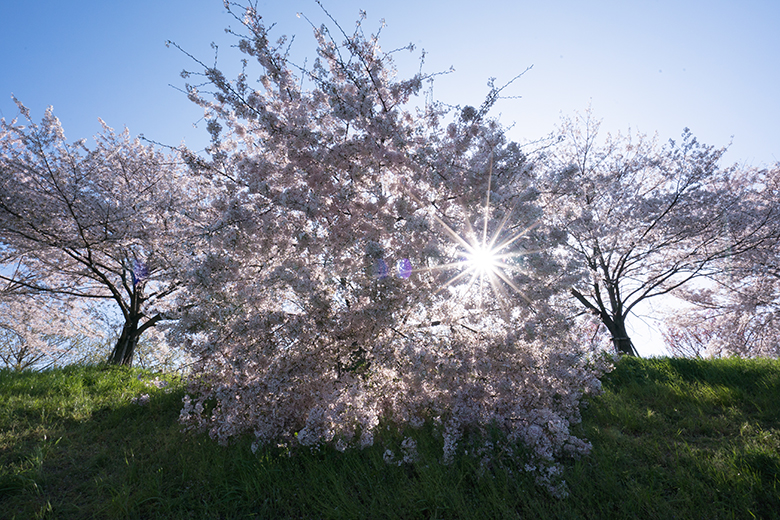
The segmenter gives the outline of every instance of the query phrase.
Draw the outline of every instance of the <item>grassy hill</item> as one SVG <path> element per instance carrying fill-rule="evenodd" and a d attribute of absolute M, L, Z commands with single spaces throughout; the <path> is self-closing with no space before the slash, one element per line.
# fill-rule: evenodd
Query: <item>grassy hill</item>
<path fill-rule="evenodd" d="M 565 462 L 569 498 L 556 500 L 534 482 L 533 476 L 505 467 L 479 471 L 478 461 L 463 456 L 445 468 L 435 462 L 440 448 L 432 436 L 417 432 L 422 459 L 414 465 L 390 466 L 383 461 L 381 444 L 362 451 L 305 450 L 291 457 L 283 447 L 250 452 L 248 441 L 221 448 L 204 435 L 182 433 L 177 421 L 183 390 L 181 382 L 139 370 L 93 367 L 71 367 L 39 373 L 0 372 L 0 519 L 64 518 L 209 518 L 526 518 L 655 519 L 780 518 L 780 361 L 655 359 L 645 360 L 624 358 L 604 382 L 605 394 L 591 400 L 578 431 L 595 445 L 590 457 Z"/>

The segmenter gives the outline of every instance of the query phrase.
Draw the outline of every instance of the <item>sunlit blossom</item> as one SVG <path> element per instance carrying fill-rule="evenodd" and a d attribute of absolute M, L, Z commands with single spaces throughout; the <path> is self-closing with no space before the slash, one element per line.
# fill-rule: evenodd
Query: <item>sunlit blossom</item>
<path fill-rule="evenodd" d="M 505 232 L 508 221 L 508 217 L 497 223 L 491 221 L 490 193 L 492 173 L 492 168 L 488 175 L 487 189 L 481 217 L 482 223 L 481 233 L 475 232 L 474 226 L 467 220 L 465 232 L 458 232 L 438 215 L 433 216 L 444 230 L 449 239 L 459 246 L 458 253 L 460 260 L 433 269 L 454 269 L 459 272 L 444 284 L 442 289 L 452 288 L 462 297 L 467 296 L 471 291 L 475 291 L 480 305 L 485 300 L 485 289 L 489 286 L 493 297 L 503 304 L 507 297 L 506 286 L 530 304 L 530 300 L 512 279 L 513 271 L 518 269 L 514 261 L 529 253 L 516 247 L 516 242 L 528 233 L 533 226 L 516 233 L 510 234 Z M 491 225 L 496 229 L 489 235 L 488 230 Z"/>
<path fill-rule="evenodd" d="M 503 127 L 475 112 L 466 119 L 435 103 L 426 114 L 412 106 L 427 77 L 421 73 L 405 80 L 398 77 L 390 56 L 359 25 L 343 46 L 322 27 L 314 27 L 319 59 L 314 69 L 302 71 L 289 65 L 283 39 L 269 38 L 260 16 L 244 23 L 251 37 L 238 44 L 265 70 L 258 84 L 249 86 L 246 78 L 231 83 L 211 68 L 204 72 L 213 88 L 189 92 L 223 130 L 210 150 L 215 166 L 229 181 L 208 171 L 207 180 L 230 185 L 215 188 L 206 253 L 193 259 L 183 283 L 181 317 L 168 340 L 182 343 L 195 358 L 190 393 L 180 418 L 189 427 L 206 429 L 220 443 L 250 432 L 258 444 L 316 445 L 327 442 L 341 451 L 378 443 L 379 424 L 405 429 L 431 424 L 442 443 L 441 461 L 447 465 L 466 450 L 482 458 L 482 451 L 464 446 L 466 432 L 486 432 L 490 425 L 499 425 L 508 443 L 524 441 L 533 425 L 539 433 L 527 455 L 542 469 L 556 465 L 555 457 L 588 453 L 568 426 L 579 421 L 579 402 L 609 362 L 587 357 L 591 346 L 574 335 L 564 314 L 551 303 L 568 288 L 555 258 L 545 253 L 556 240 L 548 228 L 531 235 L 528 223 L 540 220 L 526 156 L 506 139 Z M 415 442 L 408 438 L 383 453 L 388 464 L 418 462 Z M 507 312 L 493 312 L 499 299 Z M 488 303 L 473 313 L 476 299 Z M 476 215 L 466 206 L 477 199 Z M 488 164 L 496 154 L 496 174 Z M 229 130 L 240 125 L 246 130 L 239 134 Z M 486 105 L 497 100 L 497 88 Z M 445 128 L 437 121 L 454 120 Z"/>

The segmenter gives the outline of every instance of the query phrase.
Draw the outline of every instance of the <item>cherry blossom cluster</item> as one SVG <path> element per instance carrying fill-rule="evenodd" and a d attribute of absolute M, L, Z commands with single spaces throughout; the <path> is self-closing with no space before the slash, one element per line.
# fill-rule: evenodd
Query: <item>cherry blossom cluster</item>
<path fill-rule="evenodd" d="M 399 80 L 391 54 L 383 52 L 375 35 L 365 35 L 359 22 L 353 33 L 314 27 L 318 57 L 309 69 L 289 63 L 285 37 L 274 42 L 252 6 L 234 15 L 242 24 L 238 47 L 246 56 L 243 72 L 233 81 L 215 67 L 203 67 L 204 86 L 186 85 L 191 99 L 202 106 L 212 138 L 208 160 L 188 155 L 192 169 L 213 184 L 206 248 L 197 251 L 182 276 L 179 313 L 167 341 L 183 346 L 195 359 L 180 421 L 194 428 L 204 428 L 221 443 L 248 432 L 256 436 L 255 446 L 278 443 L 307 446 L 331 443 L 340 449 L 373 445 L 381 423 L 402 429 L 432 423 L 445 441 L 441 460 L 448 464 L 462 447 L 463 434 L 498 426 L 508 441 L 528 445 L 533 467 L 544 467 L 547 483 L 559 456 L 586 454 L 590 445 L 572 434 L 582 396 L 600 389 L 598 378 L 609 364 L 573 327 L 565 292 L 575 276 L 560 253 L 565 234 L 543 223 L 532 163 L 488 112 L 502 90 L 492 85 L 487 101 L 479 107 L 446 107 L 427 99 L 418 106 L 413 101 L 430 77 L 421 73 Z M 479 243 L 502 252 L 475 276 L 461 276 L 471 257 L 463 247 Z M 409 438 L 402 445 L 397 459 L 392 449 L 385 454 L 389 463 L 415 461 L 415 445 Z"/>
<path fill-rule="evenodd" d="M 704 357 L 724 357 L 728 356 L 777 358 L 780 354 L 780 163 L 771 168 L 753 170 L 748 177 L 739 179 L 748 187 L 740 190 L 740 200 L 723 227 L 722 234 L 726 247 L 725 254 L 717 260 L 715 272 L 704 281 L 675 293 L 686 303 L 668 323 L 665 335 L 668 350 L 677 355 Z M 731 186 L 735 192 L 739 187 Z"/>

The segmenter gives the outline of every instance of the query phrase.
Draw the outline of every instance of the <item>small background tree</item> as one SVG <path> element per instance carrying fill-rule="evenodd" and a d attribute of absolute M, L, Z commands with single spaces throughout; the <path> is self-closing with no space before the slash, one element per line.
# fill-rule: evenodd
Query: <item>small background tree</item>
<path fill-rule="evenodd" d="M 177 275 L 181 255 L 187 254 L 195 247 L 193 234 L 187 234 L 193 224 L 195 201 L 201 196 L 188 181 L 175 155 L 166 155 L 129 137 L 128 131 L 118 134 L 106 126 L 91 150 L 84 140 L 68 143 L 59 122 L 49 108 L 40 125 L 32 123 L 28 109 L 17 103 L 27 125 L 2 119 L 0 129 L 0 265 L 17 267 L 0 271 L 0 279 L 34 293 L 81 300 L 107 300 L 113 302 L 122 317 L 122 330 L 108 361 L 117 364 L 131 365 L 138 340 L 142 333 L 164 318 L 164 299 L 178 288 Z"/>
<path fill-rule="evenodd" d="M 755 176 L 753 170 L 719 166 L 724 150 L 702 145 L 686 129 L 680 142 L 671 141 L 665 146 L 659 146 L 654 138 L 635 134 L 607 136 L 603 143 L 598 142 L 599 123 L 588 114 L 577 121 L 565 120 L 560 131 L 561 140 L 539 158 L 546 166 L 539 185 L 544 193 L 546 220 L 567 231 L 566 254 L 579 265 L 585 275 L 570 291 L 581 308 L 597 317 L 610 332 L 617 352 L 636 355 L 637 351 L 627 331 L 626 321 L 637 305 L 649 299 L 671 294 L 694 281 L 716 277 L 721 273 L 725 260 L 744 257 L 761 246 L 772 236 L 778 208 L 758 209 L 750 195 Z"/>
<path fill-rule="evenodd" d="M 88 348 L 97 339 L 97 333 L 83 311 L 64 302 L 49 298 L 20 294 L 13 294 L 3 291 L 0 295 L 0 361 L 3 366 L 14 370 L 43 369 L 77 359 L 81 352 Z"/>

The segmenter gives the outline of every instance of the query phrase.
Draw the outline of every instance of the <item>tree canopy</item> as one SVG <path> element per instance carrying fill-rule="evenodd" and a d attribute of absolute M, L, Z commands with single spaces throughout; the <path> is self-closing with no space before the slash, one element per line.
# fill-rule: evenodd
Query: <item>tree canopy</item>
<path fill-rule="evenodd" d="M 749 177 L 732 178 L 733 190 L 741 195 L 741 214 L 730 216 L 726 223 L 726 236 L 728 243 L 736 245 L 734 255 L 730 254 L 719 260 L 717 273 L 704 284 L 684 288 L 676 294 L 689 304 L 672 319 L 667 331 L 667 341 L 674 352 L 681 355 L 712 356 L 777 357 L 780 353 L 780 220 L 780 164 L 771 168 L 752 170 Z M 749 240 L 754 246 L 741 252 L 741 245 Z M 746 229 L 739 221 L 754 223 Z"/>
<path fill-rule="evenodd" d="M 450 460 L 464 432 L 496 425 L 512 439 L 526 441 L 537 460 L 550 465 L 558 454 L 587 452 L 588 444 L 572 435 L 568 426 L 578 420 L 578 402 L 584 392 L 596 390 L 599 368 L 588 346 L 575 342 L 561 302 L 573 279 L 555 251 L 565 236 L 544 223 L 534 182 L 534 165 L 488 114 L 501 88 L 493 86 L 483 106 L 451 109 L 435 103 L 413 103 L 428 77 L 421 73 L 399 79 L 391 56 L 358 24 L 352 34 L 314 27 L 318 57 L 310 69 L 295 68 L 288 60 L 284 37 L 274 45 L 257 12 L 251 7 L 235 13 L 246 34 L 238 35 L 238 47 L 252 62 L 231 82 L 217 68 L 201 65 L 206 85 L 186 87 L 191 99 L 203 106 L 212 136 L 209 159 L 194 166 L 221 188 L 215 191 L 208 242 L 183 280 L 182 309 L 174 336 L 197 359 L 191 397 L 181 415 L 186 422 L 206 428 L 221 441 L 252 431 L 260 444 L 282 439 L 302 446 L 331 441 L 341 448 L 370 445 L 382 421 L 403 427 L 438 424 L 444 439 L 444 460 Z"/>
<path fill-rule="evenodd" d="M 778 205 L 758 204 L 754 192 L 757 181 L 754 170 L 719 164 L 724 150 L 701 144 L 686 128 L 679 142 L 671 141 L 661 147 L 654 138 L 634 134 L 607 136 L 603 143 L 598 142 L 599 123 L 589 113 L 578 121 L 565 120 L 560 132 L 561 140 L 543 155 L 546 171 L 539 183 L 547 204 L 544 218 L 567 233 L 566 253 L 579 263 L 586 276 L 571 288 L 571 294 L 585 310 L 598 317 L 608 330 L 618 352 L 636 355 L 636 349 L 626 329 L 626 320 L 638 304 L 649 299 L 671 294 L 695 281 L 718 278 L 724 273 L 724 260 L 745 258 L 777 240 Z"/>
<path fill-rule="evenodd" d="M 59 122 L 49 107 L 40 125 L 31 121 L 27 108 L 17 103 L 27 125 L 13 121 L 0 123 L 0 226 L 2 230 L 0 263 L 15 267 L 12 271 L 0 272 L 0 279 L 26 291 L 89 300 L 111 300 L 122 315 L 124 326 L 110 359 L 116 364 L 130 364 L 139 336 L 163 318 L 162 301 L 178 288 L 177 268 L 181 255 L 195 246 L 187 230 L 191 228 L 197 194 L 195 185 L 188 182 L 180 160 L 130 137 L 127 132 L 118 134 L 104 124 L 103 133 L 96 137 L 96 146 L 90 149 L 84 139 L 69 143 Z"/>

